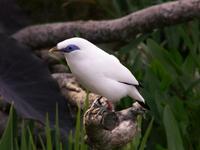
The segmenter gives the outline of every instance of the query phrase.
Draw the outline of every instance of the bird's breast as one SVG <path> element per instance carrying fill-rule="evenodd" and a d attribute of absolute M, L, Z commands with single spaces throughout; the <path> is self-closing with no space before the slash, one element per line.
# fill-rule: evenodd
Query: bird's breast
<path fill-rule="evenodd" d="M 72 73 L 81 84 L 86 88 L 88 88 L 92 87 L 92 86 L 98 78 L 96 77 L 101 74 L 100 73 L 96 71 L 96 70 L 95 66 L 93 66 L 91 61 L 81 61 L 79 60 L 78 62 L 74 62 L 70 61 L 67 62 Z"/>
<path fill-rule="evenodd" d="M 80 84 L 90 91 L 105 97 L 112 101 L 117 101 L 121 99 L 123 97 L 127 95 L 127 90 L 125 86 L 119 82 L 111 78 L 105 76 L 104 74 L 104 70 L 107 66 L 106 65 L 102 65 L 99 63 L 90 60 L 90 61 L 69 62 L 68 63 L 68 64 L 72 73 L 76 78 Z"/>

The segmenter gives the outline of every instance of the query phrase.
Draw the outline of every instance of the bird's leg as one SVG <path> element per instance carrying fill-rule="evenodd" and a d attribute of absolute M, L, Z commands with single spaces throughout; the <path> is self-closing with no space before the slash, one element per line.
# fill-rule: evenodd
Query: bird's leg
<path fill-rule="evenodd" d="M 107 110 L 112 111 L 114 110 L 113 104 L 109 101 L 108 100 L 104 100 L 106 101 L 100 100 L 104 97 L 100 96 L 97 100 L 99 104 L 100 105 L 104 105 L 102 106 L 106 107 Z M 105 103 L 106 103 L 106 104 L 105 105 Z"/>
<path fill-rule="evenodd" d="M 101 98 L 103 97 L 101 95 L 100 97 L 96 99 L 93 103 L 91 107 L 100 109 L 98 110 L 98 114 L 96 115 L 101 115 L 105 112 L 111 111 L 109 112 L 113 111 L 113 104 L 107 100 Z"/>
<path fill-rule="evenodd" d="M 102 101 L 101 102 L 102 96 L 101 96 L 98 98 L 93 102 L 91 107 L 95 108 L 99 108 L 99 113 L 98 111 L 97 115 L 102 115 L 106 110 L 106 108 Z"/>
<path fill-rule="evenodd" d="M 101 105 L 100 99 L 103 97 L 101 95 L 99 98 L 95 99 L 91 106 L 92 107 L 94 108 L 101 107 L 102 103 Z"/>
<path fill-rule="evenodd" d="M 110 101 L 106 101 L 107 105 L 107 109 L 111 111 L 115 110 L 114 109 L 113 105 Z"/>

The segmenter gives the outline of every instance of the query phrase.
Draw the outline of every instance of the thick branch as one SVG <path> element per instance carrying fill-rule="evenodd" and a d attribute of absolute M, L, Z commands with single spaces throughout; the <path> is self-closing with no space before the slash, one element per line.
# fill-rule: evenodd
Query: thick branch
<path fill-rule="evenodd" d="M 56 23 L 41 25 L 37 25 L 28 27 L 20 31 L 13 35 L 14 38 L 23 43 L 33 48 L 44 47 L 55 45 L 58 42 L 71 37 L 78 35 L 89 40 L 93 42 L 110 42 L 119 40 L 124 41 L 129 38 L 133 37 L 139 33 L 143 33 L 148 32 L 156 28 L 163 28 L 161 27 L 172 25 L 191 20 L 195 18 L 200 18 L 200 0 L 182 0 L 180 1 L 175 1 L 153 6 L 130 14 L 124 17 L 118 19 L 103 21 L 83 21 L 60 23 Z"/>
<path fill-rule="evenodd" d="M 80 87 L 80 86 L 73 75 L 69 73 L 54 73 L 52 76 L 58 83 L 61 90 L 61 91 L 66 98 L 67 99 L 68 99 L 70 104 L 74 106 L 78 106 L 79 108 L 83 108 L 84 106 L 84 102 L 87 96 L 87 92 Z M 88 94 L 89 102 L 91 105 L 94 100 L 95 99 L 99 97 L 100 96 L 93 93 Z"/>
<path fill-rule="evenodd" d="M 134 103 L 134 105 L 130 108 L 115 112 L 115 111 L 111 110 L 106 98 L 102 98 L 97 100 L 100 96 L 90 93 L 88 98 L 89 98 L 90 107 L 84 115 L 84 124 L 87 136 L 86 141 L 89 146 L 94 150 L 103 150 L 118 149 L 126 144 L 132 140 L 140 130 L 137 123 L 137 116 L 143 114 L 144 110 L 138 103 Z M 58 82 L 62 92 L 65 96 L 69 100 L 70 104 L 83 108 L 84 101 L 86 97 L 86 93 L 78 84 L 75 79 L 71 74 L 61 73 L 57 73 L 52 75 Z"/>
<path fill-rule="evenodd" d="M 84 123 L 87 136 L 86 141 L 91 147 L 93 149 L 98 150 L 102 150 L 119 149 L 126 144 L 132 140 L 137 134 L 140 130 L 137 123 L 137 117 L 138 115 L 142 115 L 144 112 L 140 105 L 138 103 L 134 103 L 133 107 L 120 111 L 116 112 L 110 111 L 105 104 L 107 104 L 104 99 L 100 101 L 105 101 L 101 103 L 100 105 L 98 101 L 96 105 L 95 106 L 95 101 L 92 106 L 88 109 L 84 116 Z"/>

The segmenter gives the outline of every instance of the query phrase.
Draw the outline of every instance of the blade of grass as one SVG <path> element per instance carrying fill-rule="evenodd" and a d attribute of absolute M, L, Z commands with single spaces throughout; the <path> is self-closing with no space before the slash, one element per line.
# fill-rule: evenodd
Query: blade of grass
<path fill-rule="evenodd" d="M 133 150 L 137 150 L 139 146 L 141 138 L 141 132 L 138 132 L 136 136 L 135 136 L 133 140 L 130 144 L 130 148 L 129 149 Z M 137 127 L 139 131 L 141 129 L 142 123 L 142 116 L 138 115 L 137 118 L 137 122 L 138 126 L 137 124 L 138 127 Z"/>
<path fill-rule="evenodd" d="M 19 150 L 19 147 L 18 140 L 19 139 L 15 138 L 15 145 L 14 149 L 17 150 Z"/>
<path fill-rule="evenodd" d="M 13 106 L 11 106 L 9 114 L 9 117 L 7 123 L 6 128 L 1 138 L 0 143 L 0 149 L 5 150 L 12 150 L 14 149 L 13 144 L 14 146 L 14 138 L 13 140 L 14 136 L 13 138 L 14 134 L 13 133 L 14 127 L 13 123 L 14 124 L 13 120 L 14 122 L 14 113 Z"/>
<path fill-rule="evenodd" d="M 184 150 L 183 142 L 181 137 L 180 130 L 179 130 L 177 121 L 176 121 L 174 116 L 168 104 L 164 109 L 163 120 L 164 125 L 167 137 L 168 149 L 171 150 Z"/>
<path fill-rule="evenodd" d="M 55 123 L 56 121 L 55 128 L 55 145 L 56 143 L 55 147 L 56 145 L 56 150 L 60 150 L 60 136 L 59 123 L 59 119 L 58 114 L 59 116 L 58 111 L 58 106 L 56 103 L 56 118 Z"/>
<path fill-rule="evenodd" d="M 72 132 L 70 132 L 68 140 L 68 148 L 69 150 L 73 150 L 73 139 Z"/>
<path fill-rule="evenodd" d="M 29 142 L 31 149 L 32 150 L 37 150 L 36 146 L 34 142 L 32 133 L 30 129 L 31 128 L 28 128 L 29 136 Z"/>
<path fill-rule="evenodd" d="M 47 145 L 46 146 L 47 150 L 53 150 L 52 145 L 51 131 L 49 120 L 48 114 L 47 113 L 46 122 L 45 131 L 46 139 L 46 143 Z"/>
<path fill-rule="evenodd" d="M 81 126 L 80 128 L 81 124 L 81 112 L 80 114 L 81 110 L 79 107 L 78 109 L 77 117 L 76 121 L 76 125 L 75 138 L 75 150 L 79 150 L 80 146 L 80 130 Z"/>
<path fill-rule="evenodd" d="M 46 150 L 44 142 L 41 136 L 42 135 L 39 135 L 39 139 L 42 149 L 42 150 Z"/>
<path fill-rule="evenodd" d="M 80 136 L 80 141 L 81 139 L 80 144 L 80 150 L 87 150 L 87 145 L 85 143 L 84 138 L 85 132 L 85 128 L 82 128 L 82 131 L 80 128 L 80 132 L 82 133 Z M 85 98 L 84 105 L 83 112 L 87 111 L 87 110 L 89 107 L 89 91 L 87 91 L 86 96 L 86 100 Z"/>
<path fill-rule="evenodd" d="M 22 128 L 21 126 L 22 131 L 21 136 L 21 144 L 20 149 L 22 150 L 26 150 L 27 148 L 27 140 L 26 136 L 27 138 L 26 131 L 24 120 L 22 122 Z"/>
<path fill-rule="evenodd" d="M 63 145 L 61 141 L 60 143 L 60 149 L 58 150 L 63 150 L 63 147 L 62 149 Z"/>
<path fill-rule="evenodd" d="M 151 132 L 153 126 L 154 118 L 152 118 L 149 124 L 147 129 L 146 130 L 141 142 L 141 144 L 139 150 L 144 150 L 149 136 L 150 136 L 150 132 Z"/>

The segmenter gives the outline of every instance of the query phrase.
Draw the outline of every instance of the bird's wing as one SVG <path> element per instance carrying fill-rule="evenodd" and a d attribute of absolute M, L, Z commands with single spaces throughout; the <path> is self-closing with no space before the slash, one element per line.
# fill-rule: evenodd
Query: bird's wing
<path fill-rule="evenodd" d="M 108 55 L 110 56 L 107 56 L 104 62 L 105 63 L 103 71 L 103 74 L 107 77 L 111 78 L 117 81 L 125 84 L 134 85 L 139 85 L 138 81 L 136 79 L 133 75 L 126 67 L 122 65 L 118 59 L 114 56 L 112 55 Z"/>

